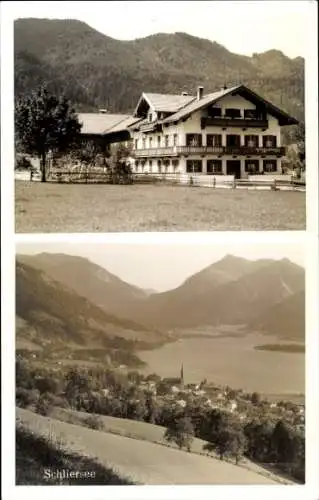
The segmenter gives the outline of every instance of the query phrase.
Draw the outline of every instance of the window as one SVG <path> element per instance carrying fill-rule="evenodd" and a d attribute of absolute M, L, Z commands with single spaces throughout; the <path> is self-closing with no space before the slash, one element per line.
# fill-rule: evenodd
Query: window
<path fill-rule="evenodd" d="M 163 163 L 165 171 L 165 173 L 167 173 L 169 168 L 170 162 L 170 160 L 164 160 Z"/>
<path fill-rule="evenodd" d="M 157 136 L 157 146 L 160 147 L 161 145 L 161 136 Z"/>
<path fill-rule="evenodd" d="M 165 147 L 168 147 L 169 145 L 169 136 L 167 135 L 164 136 L 165 143 Z"/>
<path fill-rule="evenodd" d="M 222 174 L 222 160 L 207 160 L 207 174 Z"/>
<path fill-rule="evenodd" d="M 276 147 L 277 143 L 277 137 L 272 135 L 267 135 L 263 136 L 263 147 L 267 147 L 265 148 L 272 147 Z"/>
<path fill-rule="evenodd" d="M 142 139 L 143 149 L 147 148 L 146 147 L 146 139 L 144 136 Z"/>
<path fill-rule="evenodd" d="M 179 160 L 175 159 L 171 161 L 173 162 L 172 163 L 174 172 L 176 171 L 179 165 Z"/>
<path fill-rule="evenodd" d="M 231 118 L 240 118 L 241 116 L 241 114 L 240 109 L 231 108 L 227 108 L 225 111 L 225 116 Z"/>
<path fill-rule="evenodd" d="M 158 168 L 158 172 L 161 173 L 161 160 L 158 160 L 157 163 Z"/>
<path fill-rule="evenodd" d="M 217 147 L 221 147 L 222 145 L 222 135 L 220 134 L 208 134 L 207 137 L 207 146 Z"/>
<path fill-rule="evenodd" d="M 202 146 L 202 135 L 200 134 L 186 134 L 186 146 L 194 147 L 198 146 Z"/>
<path fill-rule="evenodd" d="M 139 163 L 138 159 L 137 161 L 136 159 L 135 164 L 136 169 L 138 169 Z"/>
<path fill-rule="evenodd" d="M 149 122 L 152 122 L 152 113 L 150 113 L 149 116 Z"/>
<path fill-rule="evenodd" d="M 217 117 L 221 117 L 221 110 L 222 112 L 221 108 L 218 108 L 212 107 L 208 109 L 208 116 L 212 118 Z"/>
<path fill-rule="evenodd" d="M 173 136 L 173 145 L 176 146 L 177 146 L 178 136 L 179 135 L 175 134 Z"/>
<path fill-rule="evenodd" d="M 276 172 L 277 170 L 277 161 L 275 160 L 264 160 L 263 163 L 263 171 L 267 173 Z"/>
<path fill-rule="evenodd" d="M 152 172 L 152 160 L 149 160 L 149 171 Z"/>
<path fill-rule="evenodd" d="M 149 148 L 152 148 L 152 137 L 149 137 Z"/>
<path fill-rule="evenodd" d="M 201 173 L 202 171 L 202 160 L 187 160 L 186 165 L 186 172 L 189 173 Z"/>
<path fill-rule="evenodd" d="M 259 139 L 258 135 L 246 135 L 245 138 L 245 146 L 248 147 L 258 147 L 259 145 Z"/>
<path fill-rule="evenodd" d="M 226 145 L 229 147 L 240 147 L 240 135 L 227 135 L 226 138 Z"/>
<path fill-rule="evenodd" d="M 257 111 L 256 109 L 245 109 L 244 112 L 244 118 L 247 119 L 256 119 L 258 118 Z"/>
<path fill-rule="evenodd" d="M 136 151 L 138 148 L 138 139 L 135 139 L 134 143 L 135 147 L 134 145 Z"/>
<path fill-rule="evenodd" d="M 245 160 L 245 172 L 246 172 L 250 174 L 257 174 L 259 171 L 259 160 Z"/>

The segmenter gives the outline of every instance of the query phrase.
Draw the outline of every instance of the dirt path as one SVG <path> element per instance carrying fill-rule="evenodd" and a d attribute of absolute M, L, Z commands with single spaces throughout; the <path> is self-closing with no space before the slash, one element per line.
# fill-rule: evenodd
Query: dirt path
<path fill-rule="evenodd" d="M 30 411 L 17 408 L 17 420 L 26 428 L 38 435 L 49 437 L 55 442 L 62 441 L 64 446 L 70 451 L 95 459 L 104 466 L 111 467 L 121 475 L 143 484 L 155 485 L 166 484 L 278 484 L 278 482 L 246 469 L 208 457 L 177 450 L 152 443 L 103 432 L 93 430 L 34 414 Z"/>

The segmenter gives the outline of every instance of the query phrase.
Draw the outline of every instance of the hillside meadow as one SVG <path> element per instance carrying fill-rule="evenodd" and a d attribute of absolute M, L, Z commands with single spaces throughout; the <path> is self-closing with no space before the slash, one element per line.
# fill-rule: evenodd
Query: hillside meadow
<path fill-rule="evenodd" d="M 98 431 L 35 414 L 30 411 L 17 408 L 17 421 L 19 426 L 39 437 L 45 438 L 57 443 L 70 454 L 75 454 L 95 460 L 99 465 L 112 470 L 119 476 L 135 483 L 154 485 L 168 484 L 280 484 L 281 480 L 277 477 L 259 473 L 233 464 L 210 457 L 182 451 L 150 442 L 117 435 L 106 432 Z"/>

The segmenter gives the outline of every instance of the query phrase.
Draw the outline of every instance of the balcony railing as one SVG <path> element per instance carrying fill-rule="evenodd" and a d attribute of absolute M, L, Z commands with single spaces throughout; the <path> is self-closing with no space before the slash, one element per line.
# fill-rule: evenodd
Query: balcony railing
<path fill-rule="evenodd" d="M 201 128 L 203 129 L 208 126 L 232 127 L 255 128 L 263 128 L 268 129 L 268 120 L 261 117 L 257 118 L 243 118 L 235 117 L 237 118 L 225 117 L 202 117 L 201 120 Z"/>
<path fill-rule="evenodd" d="M 216 147 L 212 146 L 175 146 L 173 147 L 138 149 L 133 151 L 133 155 L 137 158 L 142 157 L 160 157 L 167 156 L 172 157 L 176 156 L 198 154 L 203 155 L 207 154 L 226 155 L 256 155 L 279 156 L 285 156 L 285 147 L 257 147 L 235 146 L 220 146 Z"/>
<path fill-rule="evenodd" d="M 140 131 L 142 132 L 146 132 L 156 130 L 158 129 L 158 123 L 156 122 L 146 122 L 148 123 L 141 124 L 139 128 Z"/>

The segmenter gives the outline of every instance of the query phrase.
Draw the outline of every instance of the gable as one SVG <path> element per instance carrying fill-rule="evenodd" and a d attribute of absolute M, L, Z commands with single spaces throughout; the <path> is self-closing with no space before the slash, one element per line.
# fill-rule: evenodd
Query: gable
<path fill-rule="evenodd" d="M 140 117 L 146 117 L 150 109 L 154 112 L 159 113 L 164 113 L 171 114 L 176 112 L 191 102 L 194 101 L 195 97 L 188 95 L 161 94 L 149 93 L 143 93 L 139 100 L 133 116 Z"/>
<path fill-rule="evenodd" d="M 145 118 L 151 108 L 151 104 L 150 103 L 147 99 L 143 93 L 139 100 L 133 115 L 135 117 L 141 118 Z"/>
<path fill-rule="evenodd" d="M 254 104 L 258 107 L 264 109 L 267 113 L 273 117 L 277 118 L 280 126 L 298 124 L 298 120 L 291 116 L 287 113 L 271 103 L 262 97 L 243 85 L 240 85 L 237 89 L 232 92 L 232 95 L 236 95 L 240 96 Z"/>
<path fill-rule="evenodd" d="M 221 98 L 215 103 L 213 105 L 214 107 L 224 109 L 230 108 L 237 109 L 255 109 L 256 107 L 256 103 L 254 103 L 248 99 L 238 94 L 229 94 Z"/>
<path fill-rule="evenodd" d="M 228 89 L 223 89 L 220 91 L 209 94 L 200 99 L 196 99 L 163 121 L 166 123 L 182 120 L 188 118 L 190 115 L 199 110 L 204 109 L 219 102 L 227 96 L 239 96 L 243 98 L 265 112 L 278 119 L 279 126 L 286 125 L 298 124 L 297 120 L 275 106 L 248 88 L 243 85 L 241 85 Z"/>

